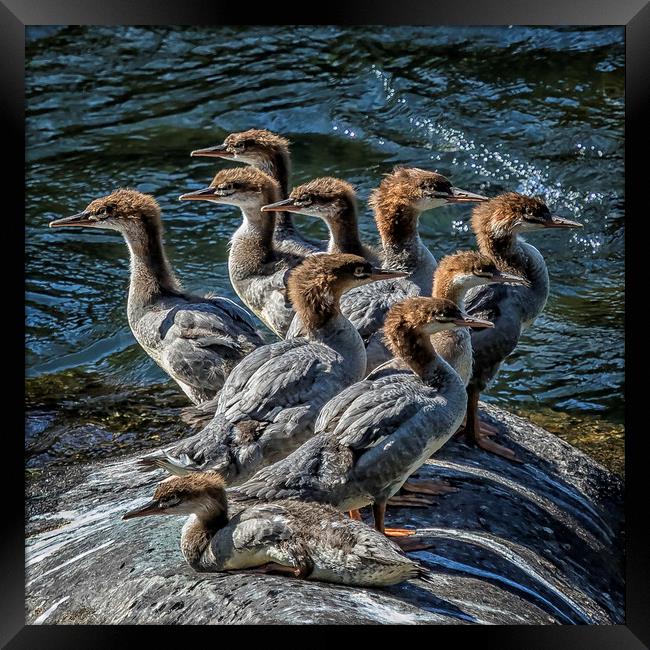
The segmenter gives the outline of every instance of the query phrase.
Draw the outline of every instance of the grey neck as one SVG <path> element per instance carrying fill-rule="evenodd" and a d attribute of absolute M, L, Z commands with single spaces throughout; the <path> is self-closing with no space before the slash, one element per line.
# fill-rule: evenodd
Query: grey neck
<path fill-rule="evenodd" d="M 407 240 L 383 242 L 384 258 L 384 268 L 397 271 L 403 271 L 411 274 L 409 279 L 420 288 L 422 295 L 430 295 L 433 283 L 433 274 L 437 265 L 435 257 L 422 242 L 417 232 Z"/>
<path fill-rule="evenodd" d="M 330 239 L 328 247 L 328 253 L 344 253 L 364 256 L 364 250 L 359 235 L 358 226 L 357 211 L 354 205 L 346 202 L 345 208 L 333 219 L 326 221 L 330 234 Z"/>
<path fill-rule="evenodd" d="M 200 518 L 195 514 L 189 516 L 183 527 L 181 537 L 181 550 L 187 562 L 193 569 L 198 570 L 209 567 L 212 563 L 213 558 L 211 558 L 210 547 L 211 540 L 217 532 L 228 524 L 229 520 L 227 513 L 221 513 L 220 515 L 210 518 Z"/>
<path fill-rule="evenodd" d="M 490 239 L 487 244 L 481 247 L 481 252 L 492 257 L 500 269 L 509 271 L 524 277 L 530 283 L 529 287 L 518 286 L 512 288 L 521 296 L 522 314 L 522 322 L 526 325 L 540 313 L 544 306 L 549 294 L 549 280 L 547 268 L 543 257 L 537 249 L 523 240 L 517 234 L 499 239 Z"/>
<path fill-rule="evenodd" d="M 180 286 L 175 277 L 165 253 L 160 230 L 151 224 L 140 223 L 136 226 L 132 225 L 130 230 L 122 232 L 130 252 L 130 273 L 129 306 L 145 306 L 153 302 L 162 295 L 180 293 Z"/>
<path fill-rule="evenodd" d="M 255 242 L 260 248 L 269 254 L 272 252 L 273 243 L 273 237 L 276 221 L 275 212 L 261 212 L 262 204 L 254 207 L 242 207 L 241 210 L 243 218 L 243 222 L 233 236 L 233 240 L 244 237 Z"/>
<path fill-rule="evenodd" d="M 279 152 L 278 153 L 266 159 L 258 165 L 259 169 L 267 173 L 280 184 L 281 198 L 287 198 L 289 190 L 290 164 L 289 158 Z M 293 220 L 292 214 L 288 212 L 276 212 L 275 229 L 276 233 L 286 236 L 296 234 L 295 226 Z"/>

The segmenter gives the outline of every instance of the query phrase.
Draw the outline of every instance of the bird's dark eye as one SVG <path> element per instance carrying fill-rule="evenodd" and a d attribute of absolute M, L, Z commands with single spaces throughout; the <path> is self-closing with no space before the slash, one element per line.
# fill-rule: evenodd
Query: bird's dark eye
<path fill-rule="evenodd" d="M 445 188 L 440 187 L 433 185 L 428 185 L 423 188 L 423 193 L 426 197 L 437 198 L 445 198 L 451 195 L 451 191 Z"/>
<path fill-rule="evenodd" d="M 176 495 L 171 495 L 165 499 L 160 501 L 160 508 L 167 508 L 175 506 L 180 503 L 180 498 Z"/>
<path fill-rule="evenodd" d="M 366 273 L 364 267 L 358 266 L 360 267 L 356 267 L 354 271 L 354 275 L 358 277 L 362 277 L 367 274 Z"/>

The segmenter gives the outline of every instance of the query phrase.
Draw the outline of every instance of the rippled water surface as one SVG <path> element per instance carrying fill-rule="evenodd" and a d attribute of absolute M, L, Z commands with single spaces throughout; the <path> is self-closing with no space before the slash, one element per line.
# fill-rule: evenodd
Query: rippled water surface
<path fill-rule="evenodd" d="M 99 449 L 132 448 L 134 441 L 159 441 L 162 430 L 174 429 L 183 396 L 135 343 L 126 323 L 127 250 L 117 233 L 48 231 L 49 220 L 80 211 L 93 199 L 123 185 L 154 194 L 163 208 L 170 257 L 186 288 L 233 296 L 226 270 L 227 240 L 240 221 L 237 210 L 177 201 L 179 193 L 205 186 L 220 165 L 205 159 L 189 159 L 189 150 L 220 142 L 229 132 L 264 126 L 291 138 L 295 184 L 326 173 L 344 178 L 356 185 L 362 205 L 363 235 L 375 237 L 374 224 L 365 203 L 370 191 L 396 163 L 439 169 L 461 187 L 491 195 L 507 190 L 543 195 L 552 209 L 586 224 L 580 232 L 533 233 L 528 239 L 547 257 L 552 291 L 545 311 L 523 338 L 485 399 L 526 414 L 620 471 L 622 459 L 624 308 L 624 177 L 623 173 L 624 57 L 622 28 L 384 28 L 221 28 L 61 27 L 27 29 L 27 337 L 28 446 L 34 466 L 46 459 L 76 459 Z M 422 236 L 437 257 L 475 244 L 467 225 L 470 208 L 455 206 L 426 213 L 421 220 Z M 324 236 L 323 225 L 299 216 L 299 226 L 312 236 Z"/>

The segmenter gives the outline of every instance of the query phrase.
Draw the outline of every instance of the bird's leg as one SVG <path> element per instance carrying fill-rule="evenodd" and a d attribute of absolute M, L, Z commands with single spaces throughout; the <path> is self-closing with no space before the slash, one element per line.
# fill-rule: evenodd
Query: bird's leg
<path fill-rule="evenodd" d="M 375 502 L 373 505 L 373 513 L 375 520 L 375 528 L 380 532 L 391 538 L 403 551 L 411 551 L 427 549 L 433 547 L 433 541 L 426 542 L 422 537 L 416 536 L 415 531 L 407 529 L 391 528 L 387 529 L 384 525 L 386 502 Z"/>
<path fill-rule="evenodd" d="M 468 386 L 468 401 L 466 423 L 464 430 L 465 436 L 467 441 L 475 444 L 484 450 L 495 454 L 516 462 L 523 462 L 516 456 L 515 452 L 489 439 L 487 435 L 481 432 L 478 414 L 479 391 L 476 387 Z"/>
<path fill-rule="evenodd" d="M 386 529 L 384 524 L 386 505 L 385 500 L 380 502 L 375 502 L 372 507 L 376 530 L 390 537 L 397 537 L 410 536 L 415 534 L 415 531 L 407 529 L 393 528 Z"/>
<path fill-rule="evenodd" d="M 240 571 L 240 573 L 261 574 L 268 574 L 273 573 L 292 576 L 298 578 L 305 578 L 309 570 L 305 567 L 291 567 L 271 562 L 260 566 Z"/>
<path fill-rule="evenodd" d="M 486 436 L 493 437 L 498 434 L 498 430 L 496 427 L 485 422 L 479 418 L 479 427 L 482 434 Z M 460 426 L 454 435 L 456 437 L 461 437 L 465 432 L 466 424 L 467 420 L 467 416 L 465 416 Z"/>
<path fill-rule="evenodd" d="M 362 519 L 361 515 L 360 510 L 356 509 L 353 509 L 348 512 L 350 518 L 357 521 L 361 521 Z"/>

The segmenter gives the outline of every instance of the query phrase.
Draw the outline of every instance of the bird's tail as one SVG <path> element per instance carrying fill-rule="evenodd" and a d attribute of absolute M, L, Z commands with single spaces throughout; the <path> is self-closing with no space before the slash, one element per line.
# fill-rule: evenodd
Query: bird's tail
<path fill-rule="evenodd" d="M 418 562 L 416 562 L 417 566 L 417 574 L 415 577 L 424 581 L 430 584 L 437 585 L 438 583 L 433 579 L 433 575 L 430 569 Z"/>
<path fill-rule="evenodd" d="M 140 458 L 138 464 L 140 471 L 147 472 L 151 472 L 161 468 L 172 475 L 179 476 L 185 476 L 202 471 L 191 461 L 188 456 L 184 454 L 177 459 L 163 452 Z"/>

